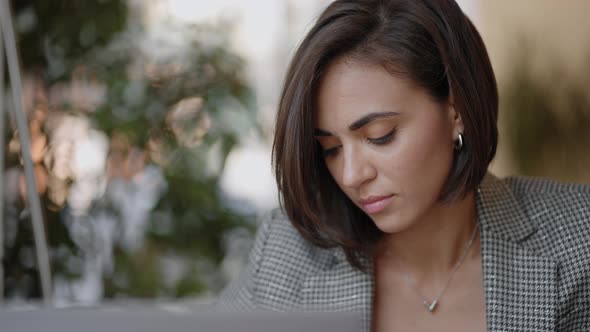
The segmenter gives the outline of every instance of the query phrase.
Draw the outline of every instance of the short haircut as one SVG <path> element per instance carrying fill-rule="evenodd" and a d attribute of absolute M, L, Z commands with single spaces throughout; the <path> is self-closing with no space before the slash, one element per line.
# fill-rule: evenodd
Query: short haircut
<path fill-rule="evenodd" d="M 496 151 L 498 137 L 497 124 L 498 98 L 496 82 L 485 46 L 477 30 L 453 0 L 337 0 L 327 7 L 299 46 L 288 68 L 279 105 L 273 145 L 273 164 L 283 209 L 293 224 L 305 239 L 320 247 L 342 247 L 350 264 L 364 270 L 361 257 L 372 249 L 383 234 L 362 210 L 355 206 L 339 188 L 326 167 L 320 146 L 314 137 L 314 113 L 319 82 L 327 66 L 339 58 L 348 58 L 364 63 L 380 65 L 392 75 L 410 80 L 424 89 L 439 101 L 445 101 L 452 96 L 455 108 L 461 116 L 464 126 L 464 146 L 455 154 L 450 174 L 440 196 L 440 200 L 451 201 L 464 197 L 480 184 Z"/>

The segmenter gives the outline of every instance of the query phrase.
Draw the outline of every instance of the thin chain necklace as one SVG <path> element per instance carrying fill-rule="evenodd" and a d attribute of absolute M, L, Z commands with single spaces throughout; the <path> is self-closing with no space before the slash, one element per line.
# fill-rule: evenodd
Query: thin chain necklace
<path fill-rule="evenodd" d="M 443 288 L 435 298 L 431 301 L 422 294 L 415 284 L 405 272 L 404 274 L 404 278 L 408 284 L 412 287 L 421 299 L 424 305 L 431 314 L 436 308 L 438 304 L 440 299 L 446 290 L 450 283 L 455 273 L 460 267 L 467 256 L 473 243 L 475 239 L 478 227 L 477 222 L 476 225 L 468 243 L 462 255 L 459 259 L 455 264 Z"/>

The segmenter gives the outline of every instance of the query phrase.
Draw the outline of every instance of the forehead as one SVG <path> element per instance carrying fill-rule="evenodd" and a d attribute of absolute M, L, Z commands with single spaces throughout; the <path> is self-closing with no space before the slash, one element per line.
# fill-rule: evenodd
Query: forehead
<path fill-rule="evenodd" d="M 410 101 L 414 94 L 422 92 L 421 90 L 412 86 L 409 81 L 392 75 L 379 65 L 370 64 L 344 59 L 339 59 L 328 65 L 319 83 L 316 97 L 315 126 L 322 129 L 329 129 L 339 124 L 351 123 L 364 115 L 375 112 L 397 111 Z"/>

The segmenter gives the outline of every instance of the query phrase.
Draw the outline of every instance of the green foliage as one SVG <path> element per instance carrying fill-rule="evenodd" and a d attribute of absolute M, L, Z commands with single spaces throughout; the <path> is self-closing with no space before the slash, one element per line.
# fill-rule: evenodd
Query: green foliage
<path fill-rule="evenodd" d="M 35 69 L 42 72 L 48 86 L 59 82 L 74 85 L 93 84 L 105 93 L 99 104 L 83 105 L 67 101 L 58 106 L 59 111 L 90 119 L 94 127 L 107 135 L 111 145 L 110 155 L 130 160 L 133 150 L 140 151 L 140 167 L 126 178 L 111 174 L 106 194 L 93 202 L 92 207 L 81 216 L 74 216 L 69 206 L 55 206 L 47 196 L 43 197 L 54 274 L 62 279 L 75 280 L 84 273 L 79 264 L 72 264 L 76 259 L 84 261 L 97 254 L 92 238 L 100 229 L 94 227 L 104 217 L 114 221 L 116 229 L 113 241 L 113 269 L 103 272 L 104 297 L 183 297 L 215 290 L 223 285 L 218 266 L 225 254 L 223 246 L 224 234 L 237 227 L 254 230 L 246 218 L 228 210 L 218 194 L 219 177 L 227 156 L 243 135 L 260 132 L 256 124 L 252 93 L 245 80 L 243 60 L 226 49 L 223 30 L 212 27 L 178 27 L 177 32 L 186 37 L 186 46 L 181 50 L 163 55 L 151 52 L 174 47 L 164 41 L 153 48 L 145 47 L 143 37 L 144 27 L 130 15 L 125 1 L 116 0 L 62 1 L 26 0 L 15 3 L 15 15 L 23 18 L 34 13 L 36 25 L 21 29 L 19 40 L 25 70 Z M 154 166 L 159 169 L 165 181 L 165 188 L 149 212 L 141 247 L 130 249 L 124 243 L 125 214 L 116 198 L 107 194 L 116 180 L 128 189 L 139 190 L 131 177 L 148 166 Z M 21 227 L 18 240 L 8 251 L 11 256 L 4 261 L 9 278 L 22 279 L 23 273 L 36 281 L 27 297 L 39 297 L 35 268 L 25 269 L 17 254 L 23 247 L 31 245 L 32 234 Z M 166 277 L 166 259 L 174 261 L 180 272 L 172 279 Z M 76 239 L 71 227 L 76 223 L 88 228 L 86 238 Z M 6 287 L 16 287 L 16 281 Z"/>
<path fill-rule="evenodd" d="M 95 48 L 108 44 L 113 37 L 125 28 L 128 15 L 128 8 L 125 1 L 115 0 L 74 1 L 66 0 L 53 0 L 49 1 L 31 0 L 12 1 L 18 35 L 18 41 L 21 51 L 21 60 L 24 66 L 28 68 L 38 66 L 45 69 L 51 79 L 58 79 L 72 71 L 74 64 L 79 58 Z"/>

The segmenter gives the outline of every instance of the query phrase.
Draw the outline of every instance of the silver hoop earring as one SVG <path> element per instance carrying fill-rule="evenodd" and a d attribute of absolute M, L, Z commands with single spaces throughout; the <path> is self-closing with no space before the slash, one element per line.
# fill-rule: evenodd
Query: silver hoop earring
<path fill-rule="evenodd" d="M 461 150 L 463 147 L 464 142 L 463 141 L 463 134 L 461 133 L 459 133 L 456 141 L 454 147 L 456 151 L 461 151 Z"/>

